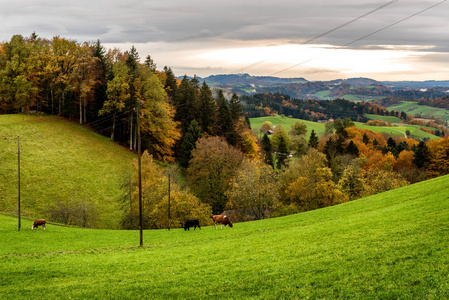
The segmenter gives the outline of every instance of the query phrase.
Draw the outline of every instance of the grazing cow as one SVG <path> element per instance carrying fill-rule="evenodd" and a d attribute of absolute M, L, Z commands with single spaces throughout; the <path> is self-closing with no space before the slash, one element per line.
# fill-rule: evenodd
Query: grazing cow
<path fill-rule="evenodd" d="M 233 227 L 233 225 L 229 218 L 225 215 L 213 215 L 212 218 L 214 222 L 216 230 L 217 228 L 217 223 L 221 224 L 221 229 L 223 228 L 223 224 L 224 225 L 226 229 L 226 225 L 229 225 L 229 227 Z"/>
<path fill-rule="evenodd" d="M 38 228 L 39 226 L 43 226 L 42 227 L 45 231 L 46 225 L 46 220 L 44 219 L 39 219 L 35 220 L 31 228 L 33 230 L 35 228 L 39 229 Z"/>
<path fill-rule="evenodd" d="M 197 226 L 200 230 L 201 228 L 199 222 L 199 220 L 197 219 L 191 219 L 186 221 L 184 226 L 185 232 L 187 229 L 188 231 L 190 227 L 194 227 L 194 231 L 195 230 Z"/>

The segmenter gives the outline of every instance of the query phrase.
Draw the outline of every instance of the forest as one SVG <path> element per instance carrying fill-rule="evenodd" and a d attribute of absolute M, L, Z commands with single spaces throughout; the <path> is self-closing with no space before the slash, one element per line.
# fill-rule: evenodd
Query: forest
<path fill-rule="evenodd" d="M 30 37 L 15 35 L 7 42 L 0 44 L 0 114 L 23 113 L 57 115 L 91 128 L 133 151 L 137 149 L 137 131 L 141 131 L 143 156 L 142 187 L 145 201 L 144 228 L 161 228 L 165 226 L 169 199 L 174 226 L 179 226 L 185 218 L 196 217 L 206 223 L 210 221 L 209 215 L 227 211 L 234 220 L 241 221 L 280 216 L 338 204 L 449 173 L 449 137 L 426 142 L 394 137 L 355 127 L 353 121 L 367 122 L 364 114 L 393 115 L 409 122 L 412 117 L 402 112 L 390 111 L 373 103 L 356 103 L 345 100 L 322 101 L 293 99 L 286 95 L 268 93 L 245 97 L 210 88 L 205 82 L 201 83 L 196 77 L 178 80 L 169 66 L 160 70 L 149 55 L 142 62 L 135 48 L 123 52 L 118 49 L 105 49 L 100 42 L 82 44 L 57 36 L 50 40 L 38 37 L 34 32 Z M 276 124 L 263 124 L 263 135 L 257 135 L 252 132 L 249 118 L 275 114 L 282 114 L 306 120 L 326 120 L 326 135 L 318 136 L 299 120 L 289 132 Z M 138 206 L 137 163 L 132 177 L 124 187 L 124 199 L 131 198 L 130 205 L 123 206 L 122 228 L 136 228 Z M 168 172 L 172 175 L 171 196 L 167 196 Z"/>

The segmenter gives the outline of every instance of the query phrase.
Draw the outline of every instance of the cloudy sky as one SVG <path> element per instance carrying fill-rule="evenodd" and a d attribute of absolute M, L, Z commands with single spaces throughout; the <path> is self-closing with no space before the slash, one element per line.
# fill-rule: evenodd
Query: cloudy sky
<path fill-rule="evenodd" d="M 100 1 L 0 0 L 0 42 L 8 41 L 15 34 L 29 36 L 33 31 L 41 37 L 50 38 L 57 35 L 80 42 L 100 40 L 105 47 L 127 50 L 134 44 L 141 58 L 151 55 L 159 70 L 169 65 L 177 75 L 197 75 L 201 77 L 218 74 L 247 73 L 252 75 L 286 77 L 303 77 L 309 80 L 324 80 L 355 77 L 368 77 L 379 80 L 449 80 L 449 1 L 435 0 L 343 0 L 279 0 L 275 1 L 255 0 L 200 0 Z"/>

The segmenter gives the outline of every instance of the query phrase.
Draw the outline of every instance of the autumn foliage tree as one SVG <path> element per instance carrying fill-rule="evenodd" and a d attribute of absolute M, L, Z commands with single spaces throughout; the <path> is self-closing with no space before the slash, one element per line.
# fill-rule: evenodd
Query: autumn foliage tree
<path fill-rule="evenodd" d="M 226 193 L 229 199 L 227 204 L 227 208 L 232 209 L 236 209 L 240 212 L 238 216 L 242 219 L 261 219 L 267 216 L 272 208 L 278 202 L 277 179 L 277 175 L 271 166 L 257 160 L 245 159 L 239 167 L 235 175 L 230 181 L 229 188 Z"/>
<path fill-rule="evenodd" d="M 226 193 L 229 186 L 229 182 L 234 175 L 243 160 L 243 154 L 238 150 L 227 143 L 223 138 L 215 136 L 216 137 L 204 137 L 198 140 L 196 147 L 192 152 L 192 158 L 187 172 L 190 185 L 194 194 L 200 198 L 202 202 L 206 203 L 212 206 L 212 210 L 214 214 L 218 214 L 222 213 L 228 200 Z"/>
<path fill-rule="evenodd" d="M 292 161 L 283 174 L 280 187 L 281 197 L 282 201 L 287 204 L 291 203 L 302 208 L 304 210 L 310 210 L 345 202 L 349 199 L 338 189 L 332 180 L 332 174 L 330 170 L 326 165 L 326 159 L 323 154 L 312 148 L 307 155 L 304 155 L 301 159 Z"/>

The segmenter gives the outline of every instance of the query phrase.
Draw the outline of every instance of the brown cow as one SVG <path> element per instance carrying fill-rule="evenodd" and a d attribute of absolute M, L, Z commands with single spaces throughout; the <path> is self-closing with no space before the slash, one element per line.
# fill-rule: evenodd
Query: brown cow
<path fill-rule="evenodd" d="M 213 215 L 212 218 L 214 222 L 216 230 L 217 228 L 217 223 L 221 224 L 221 229 L 223 228 L 223 224 L 224 225 L 226 229 L 226 225 L 229 225 L 229 227 L 233 227 L 233 225 L 229 218 L 225 215 Z"/>
<path fill-rule="evenodd" d="M 42 227 L 45 231 L 46 225 L 46 220 L 44 219 L 39 219 L 35 220 L 31 228 L 33 230 L 35 228 L 39 229 L 38 228 L 39 226 L 43 226 Z"/>

